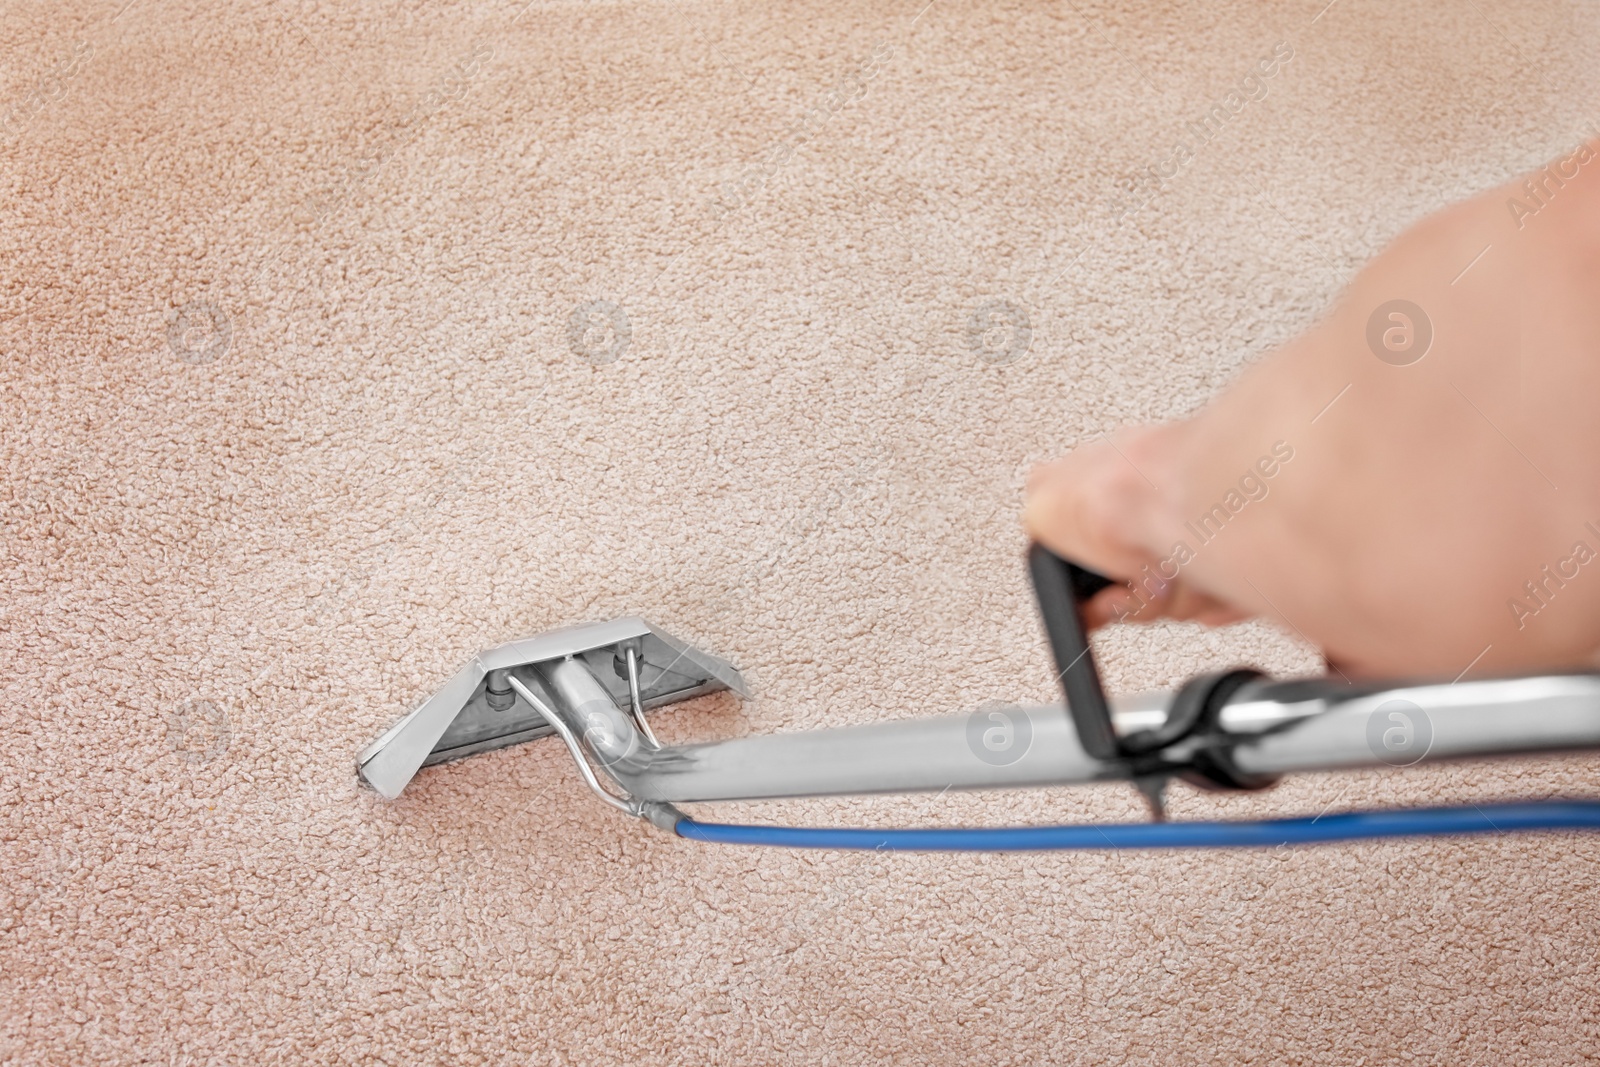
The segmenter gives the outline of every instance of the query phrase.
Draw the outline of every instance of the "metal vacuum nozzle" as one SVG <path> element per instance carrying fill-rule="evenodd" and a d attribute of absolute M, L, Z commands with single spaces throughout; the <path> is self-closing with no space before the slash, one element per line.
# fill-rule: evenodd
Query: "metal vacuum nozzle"
<path fill-rule="evenodd" d="M 685 644 L 635 616 L 569 628 L 499 646 L 477 656 L 427 700 L 361 752 L 356 763 L 360 778 L 386 797 L 395 799 L 422 767 L 521 743 L 556 732 L 544 714 L 519 692 L 515 682 L 580 725 L 580 732 L 603 760 L 624 755 L 617 746 L 656 744 L 642 712 L 723 689 L 745 694 L 742 676 L 729 663 Z"/>

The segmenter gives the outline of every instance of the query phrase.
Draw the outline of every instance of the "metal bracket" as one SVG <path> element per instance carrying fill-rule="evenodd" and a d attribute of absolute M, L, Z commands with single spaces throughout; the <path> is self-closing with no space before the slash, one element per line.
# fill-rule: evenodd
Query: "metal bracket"
<path fill-rule="evenodd" d="M 573 627 L 501 645 L 481 653 L 427 700 L 361 752 L 356 760 L 359 777 L 387 798 L 396 798 L 420 768 L 554 734 L 546 717 L 510 684 L 510 670 L 572 659 L 580 660 L 619 708 L 637 716 L 643 733 L 641 712 L 724 689 L 748 695 L 739 671 L 726 661 L 685 644 L 637 617 Z"/>
<path fill-rule="evenodd" d="M 1083 616 L 1083 608 L 1094 595 L 1113 584 L 1111 580 L 1062 558 L 1038 543 L 1030 547 L 1028 561 L 1041 618 L 1059 672 L 1058 679 L 1081 746 L 1091 757 L 1121 766 L 1146 799 L 1153 822 L 1166 821 L 1164 789 L 1175 774 L 1211 788 L 1258 789 L 1272 785 L 1274 777 L 1242 775 L 1229 766 L 1222 746 L 1207 750 L 1204 735 L 1215 733 L 1215 718 L 1225 704 L 1245 685 L 1263 677 L 1258 670 L 1243 668 L 1195 676 L 1175 695 L 1160 726 L 1125 735 L 1117 730 L 1110 702 L 1104 692 Z M 1196 741 L 1178 752 L 1173 747 L 1187 740 Z"/>

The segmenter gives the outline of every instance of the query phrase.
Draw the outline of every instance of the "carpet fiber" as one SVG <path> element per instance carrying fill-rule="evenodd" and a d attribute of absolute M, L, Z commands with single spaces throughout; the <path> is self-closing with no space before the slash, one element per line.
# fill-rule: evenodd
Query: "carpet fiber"
<path fill-rule="evenodd" d="M 766 851 L 690 843 L 629 822 L 585 794 L 561 748 L 545 741 L 425 772 L 392 804 L 357 786 L 353 756 L 485 645 L 634 612 L 742 667 L 754 699 L 706 698 L 655 718 L 670 740 L 844 724 L 1053 697 L 1021 558 L 1020 491 L 1028 467 L 1120 425 L 1192 412 L 1249 362 L 1315 320 L 1369 255 L 1426 212 L 1573 149 L 1600 110 L 1594 5 L 1286 0 L 738 5 L 718 2 L 202 4 L 188 0 L 8 4 L 0 28 L 0 500 L 4 516 L 0 639 L 0 1061 L 19 1064 L 534 1063 L 541 1064 L 1572 1063 L 1599 1044 L 1600 842 L 1552 835 L 1219 853 L 902 856 Z M 1174 796 L 1180 818 L 1595 792 L 1591 763 L 1561 760 L 1300 778 L 1258 797 Z M 884 825 L 1138 818 L 1132 790 L 1109 789 L 703 807 L 704 817 Z M 1178 625 L 1107 633 L 1099 643 L 1112 689 L 1169 687 L 1202 668 L 1248 662 L 1285 674 L 1318 669 L 1294 635 L 1253 623 L 1213 633 Z"/>

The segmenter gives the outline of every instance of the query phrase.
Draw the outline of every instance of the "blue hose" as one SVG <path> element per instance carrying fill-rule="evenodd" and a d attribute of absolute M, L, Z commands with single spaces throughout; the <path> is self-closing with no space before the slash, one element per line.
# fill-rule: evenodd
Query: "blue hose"
<path fill-rule="evenodd" d="M 1025 851 L 1078 849 L 1217 848 L 1269 848 L 1287 844 L 1314 844 L 1380 838 L 1522 831 L 1600 829 L 1600 801 L 1560 800 L 1552 801 L 1374 811 L 1256 821 L 1208 821 L 1024 827 L 899 829 L 841 829 L 708 823 L 685 818 L 676 823 L 676 834 L 687 839 L 732 844 L 886 851 Z"/>

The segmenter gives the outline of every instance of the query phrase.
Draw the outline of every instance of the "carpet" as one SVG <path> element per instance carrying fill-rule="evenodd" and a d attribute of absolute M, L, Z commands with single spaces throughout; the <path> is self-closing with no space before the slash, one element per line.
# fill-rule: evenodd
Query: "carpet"
<path fill-rule="evenodd" d="M 21 1064 L 1572 1063 L 1595 1049 L 1600 846 L 1561 834 L 1217 853 L 897 856 L 747 850 L 675 840 L 594 802 L 555 743 L 539 742 L 425 772 L 392 804 L 356 784 L 354 755 L 484 646 L 634 612 L 741 667 L 755 695 L 708 697 L 655 716 L 664 739 L 706 739 L 1053 699 L 1052 676 L 1021 563 L 1020 490 L 1029 467 L 1124 424 L 1182 416 L 1325 311 L 1362 262 L 1427 212 L 1572 150 L 1600 112 L 1599 11 L 1573 1 L 933 2 L 744 4 L 694 0 L 194 4 L 189 0 L 12 2 L 0 24 L 0 497 L 5 523 L 0 576 L 0 1062 Z M 1259 796 L 1173 795 L 1178 818 L 1593 792 L 1592 764 L 1567 759 L 1301 777 Z M 1139 818 L 1132 790 L 1111 788 L 707 806 L 705 816 L 880 826 Z M 1285 675 L 1319 669 L 1295 635 L 1255 622 L 1214 632 L 1178 625 L 1108 630 L 1097 642 L 1112 690 L 1170 687 L 1198 670 L 1247 662 Z"/>

